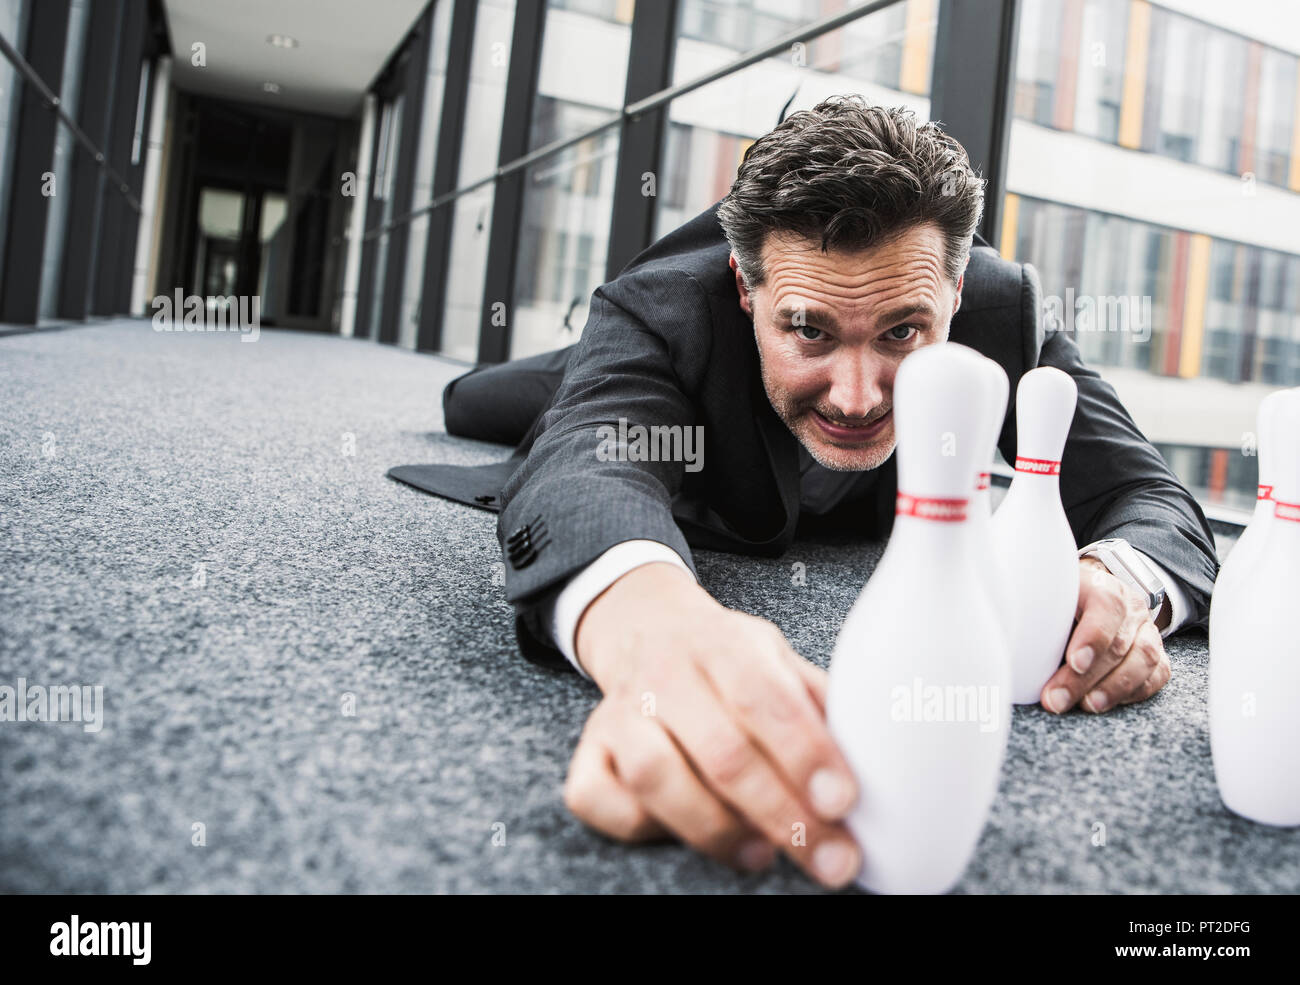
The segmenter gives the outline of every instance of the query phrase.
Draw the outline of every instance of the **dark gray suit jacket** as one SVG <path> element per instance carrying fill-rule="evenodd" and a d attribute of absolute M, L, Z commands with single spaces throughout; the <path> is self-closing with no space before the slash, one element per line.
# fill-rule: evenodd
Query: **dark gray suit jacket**
<path fill-rule="evenodd" d="M 587 325 L 573 352 L 547 356 L 557 387 L 508 462 L 486 467 L 404 466 L 389 474 L 428 491 L 499 512 L 498 533 L 506 558 L 505 595 L 516 606 L 518 642 L 526 658 L 543 665 L 568 666 L 551 642 L 542 615 L 567 580 L 609 548 L 630 538 L 668 544 L 692 565 L 690 547 L 775 556 L 789 548 L 799 525 L 800 475 L 796 440 L 772 408 L 762 385 L 752 323 L 742 311 L 715 206 L 649 247 L 614 279 L 594 291 Z M 1044 331 L 1039 282 L 1033 267 L 1004 260 L 977 239 L 949 337 L 999 362 L 1011 381 L 1011 399 L 998 447 L 1009 462 L 1016 458 L 1015 389 L 1021 374 L 1042 364 L 1068 372 L 1078 384 L 1078 404 L 1062 460 L 1059 489 L 1078 544 L 1107 536 L 1122 536 L 1181 581 L 1192 608 L 1189 624 L 1204 626 L 1217 565 L 1212 533 L 1199 506 L 1127 414 L 1112 387 L 1083 364 L 1077 344 L 1065 333 Z M 704 426 L 703 470 L 690 472 L 679 462 L 601 461 L 597 428 L 623 418 L 630 424 Z M 894 455 L 865 490 L 817 521 L 818 525 L 883 539 L 892 529 L 897 489 Z M 526 365 L 513 379 L 540 385 Z"/>

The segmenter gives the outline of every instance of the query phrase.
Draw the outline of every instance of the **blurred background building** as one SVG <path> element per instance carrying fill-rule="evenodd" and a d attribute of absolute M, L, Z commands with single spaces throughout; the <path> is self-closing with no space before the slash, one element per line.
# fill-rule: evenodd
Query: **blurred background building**
<path fill-rule="evenodd" d="M 784 116 L 832 94 L 852 92 L 944 122 L 989 181 L 983 235 L 1005 255 L 1037 265 L 1048 305 L 1212 516 L 1254 503 L 1254 411 L 1265 392 L 1300 382 L 1300 4 L 1272 0 L 434 0 L 0 0 L 0 330 L 31 330 L 121 314 L 149 315 L 157 295 L 259 296 L 263 325 L 330 332 L 474 362 L 520 357 L 571 343 L 581 334 L 591 292 L 652 241 L 725 196 L 745 148 Z"/>

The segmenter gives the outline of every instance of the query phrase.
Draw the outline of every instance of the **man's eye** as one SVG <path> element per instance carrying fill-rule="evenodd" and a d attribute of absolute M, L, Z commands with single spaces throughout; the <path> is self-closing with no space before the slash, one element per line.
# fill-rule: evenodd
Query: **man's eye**
<path fill-rule="evenodd" d="M 803 325 L 794 327 L 796 332 L 807 341 L 818 341 L 822 336 L 821 330 L 812 326 Z"/>
<path fill-rule="evenodd" d="M 899 325 L 887 330 L 891 333 L 904 333 L 901 335 L 894 334 L 889 336 L 891 341 L 910 341 L 914 333 L 919 332 L 919 328 L 914 325 Z"/>

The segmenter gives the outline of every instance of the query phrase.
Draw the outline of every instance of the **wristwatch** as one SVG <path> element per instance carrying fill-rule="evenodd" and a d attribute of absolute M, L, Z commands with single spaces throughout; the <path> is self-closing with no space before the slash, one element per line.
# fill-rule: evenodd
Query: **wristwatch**
<path fill-rule="evenodd" d="M 1111 538 L 1093 542 L 1079 550 L 1079 558 L 1093 557 L 1099 560 L 1110 573 L 1134 588 L 1144 597 L 1152 620 L 1156 619 L 1162 607 L 1166 594 L 1165 586 L 1149 565 L 1127 541 L 1121 538 Z"/>

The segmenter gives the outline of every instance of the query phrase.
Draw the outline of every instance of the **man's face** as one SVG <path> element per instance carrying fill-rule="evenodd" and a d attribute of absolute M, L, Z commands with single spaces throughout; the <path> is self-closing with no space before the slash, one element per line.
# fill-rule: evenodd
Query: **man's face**
<path fill-rule="evenodd" d="M 822 252 L 817 242 L 792 235 L 769 235 L 763 249 L 765 284 L 747 291 L 732 256 L 742 308 L 753 321 L 765 390 L 774 409 L 815 460 L 826 468 L 844 471 L 873 469 L 886 462 L 895 445 L 892 410 L 894 376 L 903 358 L 913 350 L 947 340 L 951 317 L 958 309 L 964 274 L 954 285 L 943 272 L 944 238 L 936 226 L 924 225 L 907 230 L 890 241 L 857 253 Z"/>

